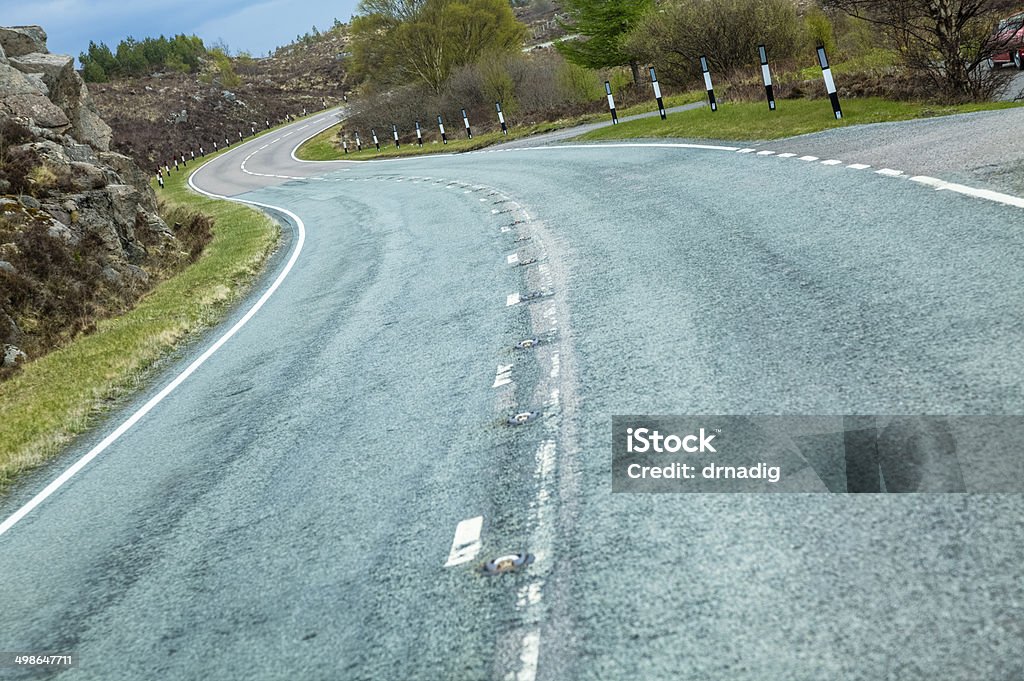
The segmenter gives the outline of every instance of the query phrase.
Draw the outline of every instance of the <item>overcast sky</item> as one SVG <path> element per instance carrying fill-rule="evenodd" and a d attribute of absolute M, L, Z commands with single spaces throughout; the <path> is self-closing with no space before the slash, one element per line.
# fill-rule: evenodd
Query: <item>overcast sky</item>
<path fill-rule="evenodd" d="M 48 45 L 51 52 L 76 56 L 87 49 L 89 41 L 105 42 L 113 49 L 120 40 L 129 35 L 136 38 L 182 33 L 199 35 L 207 45 L 223 40 L 234 52 L 245 50 L 256 56 L 266 54 L 268 50 L 292 41 L 297 35 L 309 32 L 314 25 L 321 29 L 329 27 L 335 18 L 347 22 L 359 0 L 29 0 L 0 0 L 0 25 L 39 24 L 49 35 Z"/>

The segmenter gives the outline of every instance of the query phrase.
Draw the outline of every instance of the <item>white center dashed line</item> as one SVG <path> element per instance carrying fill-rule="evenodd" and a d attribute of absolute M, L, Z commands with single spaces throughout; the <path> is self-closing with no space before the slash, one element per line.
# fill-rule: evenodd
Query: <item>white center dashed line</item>
<path fill-rule="evenodd" d="M 867 164 L 855 163 L 847 166 L 847 168 L 857 170 L 862 170 L 870 168 L 871 166 Z"/>
<path fill-rule="evenodd" d="M 819 157 L 808 155 L 804 156 L 800 156 L 798 160 L 809 162 L 818 161 Z"/>
<path fill-rule="evenodd" d="M 451 548 L 445 567 L 457 566 L 474 560 L 479 553 L 482 547 L 480 538 L 483 524 L 483 516 L 477 516 L 462 521 L 457 525 Z"/>
<path fill-rule="evenodd" d="M 883 168 L 874 172 L 878 173 L 876 174 L 893 177 L 898 177 L 903 175 L 903 171 L 887 168 Z"/>

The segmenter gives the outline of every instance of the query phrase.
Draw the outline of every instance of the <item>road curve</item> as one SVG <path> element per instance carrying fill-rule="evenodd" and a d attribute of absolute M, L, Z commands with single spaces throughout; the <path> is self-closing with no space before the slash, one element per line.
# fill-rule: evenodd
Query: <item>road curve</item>
<path fill-rule="evenodd" d="M 601 145 L 522 148 L 369 163 L 301 163 L 291 153 L 299 141 L 333 122 L 331 111 L 235 148 L 193 175 L 196 189 L 292 212 L 305 226 L 299 253 L 297 225 L 266 282 L 281 282 L 268 298 L 262 289 L 205 342 L 185 353 L 153 388 L 0 504 L 4 519 L 155 395 L 264 299 L 262 307 L 201 366 L 92 461 L 0 537 L 0 649 L 75 652 L 80 666 L 59 678 L 286 679 L 1006 679 L 1020 677 L 1022 502 L 1020 495 L 612 495 L 608 435 L 611 415 L 643 413 L 878 414 L 1024 414 L 1020 367 L 1024 240 L 1018 207 L 948 192 L 857 161 L 790 155 L 783 145 Z M 488 577 L 478 569 L 484 559 L 528 551 L 536 560 L 522 571 Z M 34 678 L 26 670 L 0 669 L 0 678 Z M 543 341 L 527 351 L 513 347 L 528 337 Z M 507 423 L 517 413 L 531 413 L 524 426 Z"/>

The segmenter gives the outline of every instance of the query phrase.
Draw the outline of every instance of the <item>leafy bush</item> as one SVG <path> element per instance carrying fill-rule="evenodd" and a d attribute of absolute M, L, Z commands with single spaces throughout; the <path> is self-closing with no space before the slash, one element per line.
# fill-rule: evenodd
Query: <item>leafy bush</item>
<path fill-rule="evenodd" d="M 765 44 L 772 59 L 782 59 L 794 56 L 801 47 L 802 29 L 793 0 L 672 0 L 657 11 L 645 16 L 626 39 L 626 47 L 659 69 L 659 79 L 671 84 L 690 85 L 700 77 L 699 56 L 705 55 L 714 71 L 720 73 L 757 65 L 757 44 Z"/>

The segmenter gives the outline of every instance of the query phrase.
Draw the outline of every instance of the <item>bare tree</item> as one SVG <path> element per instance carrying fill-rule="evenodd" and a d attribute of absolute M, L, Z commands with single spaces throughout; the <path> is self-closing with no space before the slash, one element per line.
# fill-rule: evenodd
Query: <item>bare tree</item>
<path fill-rule="evenodd" d="M 823 0 L 824 7 L 838 10 L 881 26 L 894 42 L 912 72 L 924 78 L 937 94 L 946 99 L 955 101 L 988 99 L 1006 87 L 1008 75 L 989 67 L 989 57 L 1006 47 L 1005 42 L 994 30 L 999 18 L 1012 9 L 1014 0 Z"/>

